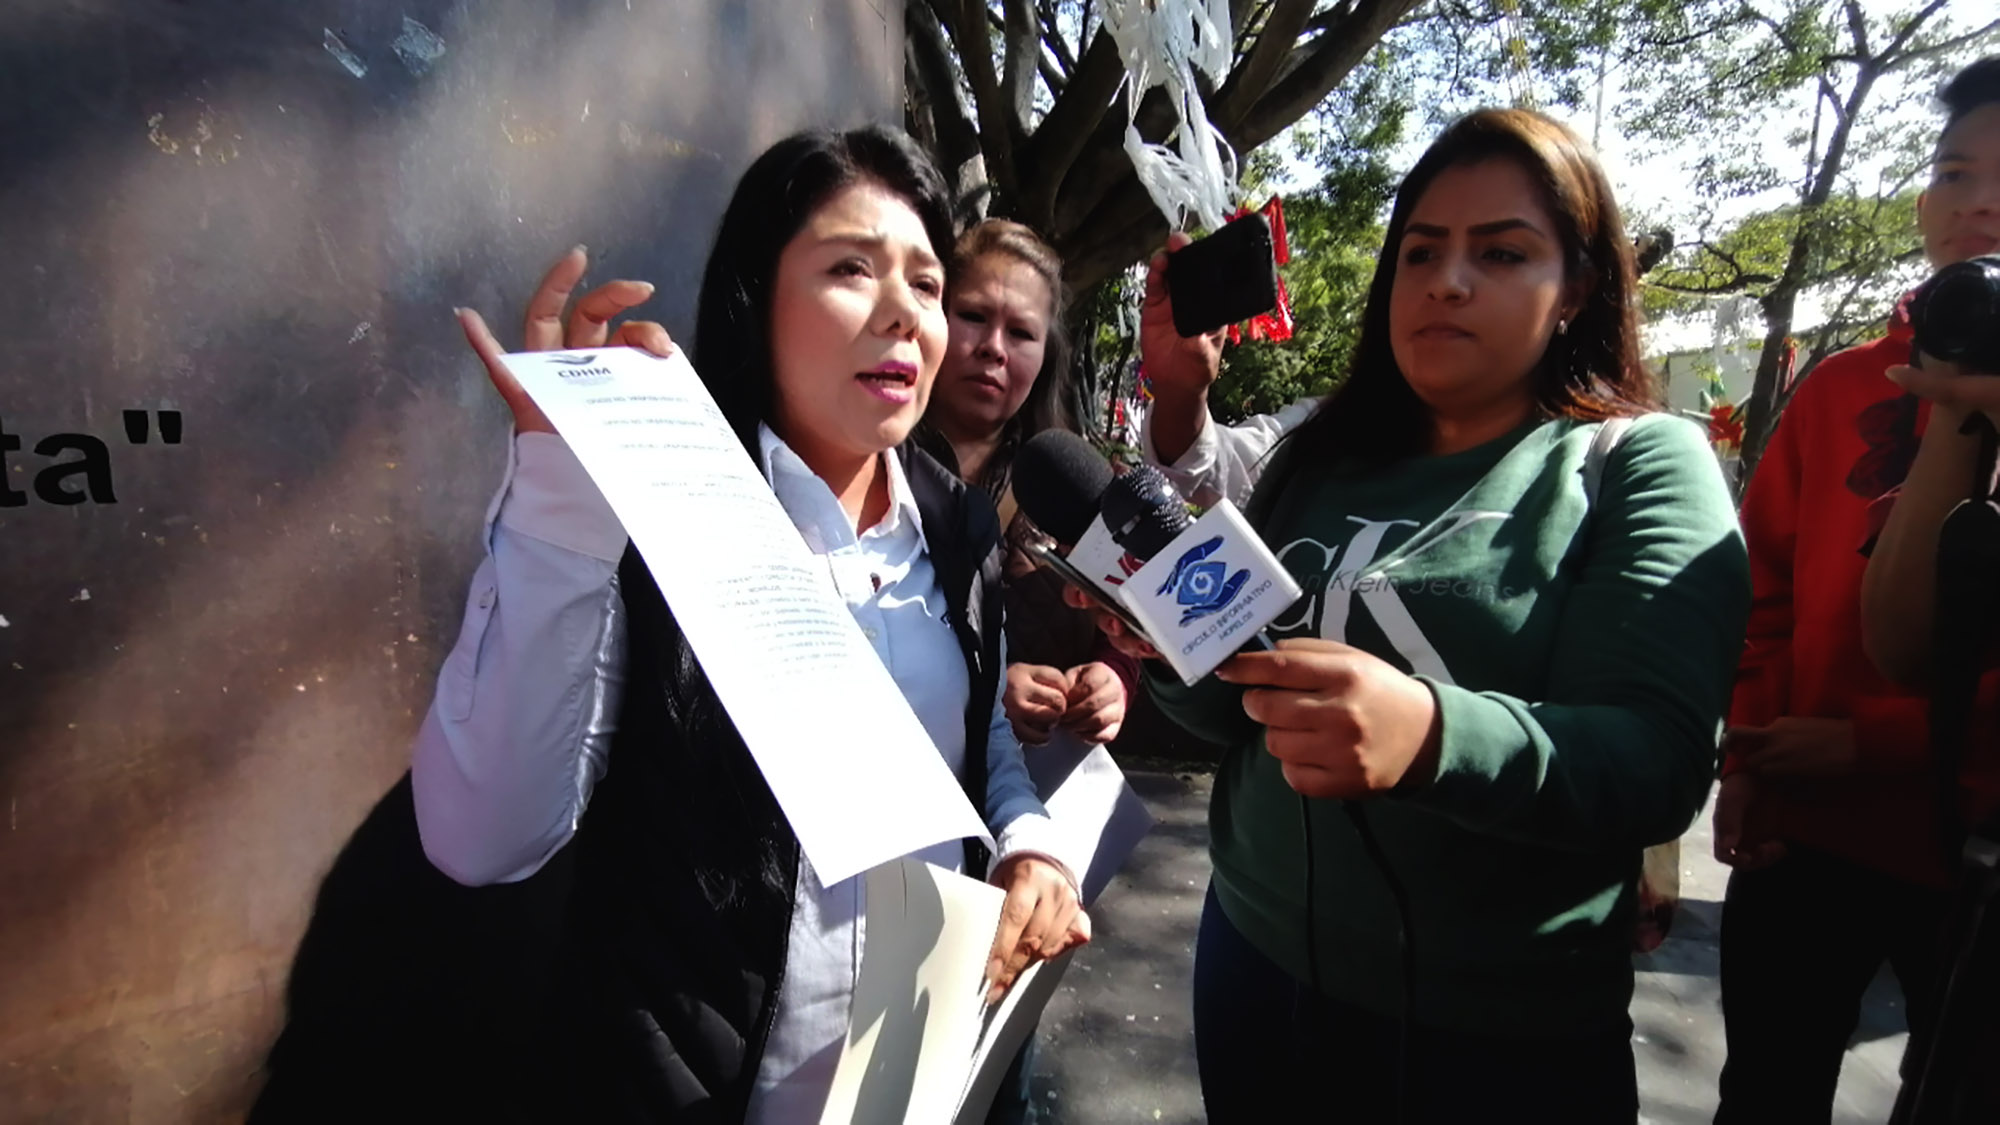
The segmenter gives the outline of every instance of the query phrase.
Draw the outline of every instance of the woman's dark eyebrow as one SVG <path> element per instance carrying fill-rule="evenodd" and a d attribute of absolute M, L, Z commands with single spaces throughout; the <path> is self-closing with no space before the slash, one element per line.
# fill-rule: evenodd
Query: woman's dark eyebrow
<path fill-rule="evenodd" d="M 1467 228 L 1467 233 L 1476 237 L 1492 235 L 1518 229 L 1529 231 L 1547 238 L 1545 233 L 1525 218 L 1510 218 L 1486 223 L 1476 224 Z M 1433 225 L 1413 222 L 1405 226 L 1405 237 L 1412 234 L 1441 239 L 1449 236 L 1449 229 Z"/>
<path fill-rule="evenodd" d="M 834 231 L 821 236 L 821 244 L 843 243 L 872 251 L 879 251 L 887 248 L 891 240 L 884 232 Z M 942 262 L 929 250 L 913 247 L 913 258 L 921 269 L 942 269 Z"/>

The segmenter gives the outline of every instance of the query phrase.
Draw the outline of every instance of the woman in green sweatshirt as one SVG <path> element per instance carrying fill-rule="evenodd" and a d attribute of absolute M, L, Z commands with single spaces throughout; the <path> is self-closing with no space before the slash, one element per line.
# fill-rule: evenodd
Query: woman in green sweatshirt
<path fill-rule="evenodd" d="M 1638 1111 L 1628 1009 L 1634 980 L 1628 950 L 1642 849 L 1680 836 L 1704 803 L 1749 604 L 1748 570 L 1730 498 L 1705 436 L 1690 422 L 1650 413 L 1656 396 L 1639 359 L 1633 255 L 1606 178 L 1588 148 L 1562 125 L 1524 110 L 1486 110 L 1457 121 L 1434 143 L 1399 188 L 1347 382 L 1274 451 L 1246 512 L 1307 592 L 1270 630 L 1276 650 L 1240 655 L 1193 689 L 1150 675 L 1161 708 L 1190 731 L 1231 748 L 1217 774 L 1211 816 L 1214 873 L 1196 954 L 1195 1025 L 1204 1098 L 1214 1122 L 1633 1122 Z M 1146 365 L 1156 378 L 1214 377 L 1217 341 L 1178 338 L 1157 260 L 1141 328 Z"/>

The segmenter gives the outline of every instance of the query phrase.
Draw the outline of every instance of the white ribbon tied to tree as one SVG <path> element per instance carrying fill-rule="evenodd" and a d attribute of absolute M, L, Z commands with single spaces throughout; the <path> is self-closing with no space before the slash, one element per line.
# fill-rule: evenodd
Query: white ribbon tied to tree
<path fill-rule="evenodd" d="M 1175 229 L 1182 228 L 1191 211 L 1208 230 L 1220 229 L 1234 209 L 1236 180 L 1235 156 L 1208 117 L 1194 75 L 1198 68 L 1219 85 L 1226 78 L 1233 55 L 1228 0 L 1105 0 L 1102 24 L 1118 47 L 1127 72 L 1128 122 L 1124 145 L 1142 185 Z M 1136 127 L 1136 111 L 1145 94 L 1154 86 L 1163 86 L 1178 117 L 1177 152 L 1162 144 L 1145 143 Z"/>

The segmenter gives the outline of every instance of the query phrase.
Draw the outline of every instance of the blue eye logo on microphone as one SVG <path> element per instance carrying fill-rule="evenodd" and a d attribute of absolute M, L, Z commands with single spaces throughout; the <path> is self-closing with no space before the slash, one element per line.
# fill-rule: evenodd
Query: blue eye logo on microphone
<path fill-rule="evenodd" d="M 1175 590 L 1177 603 L 1185 609 L 1179 622 L 1182 626 L 1220 611 L 1231 603 L 1249 578 L 1249 570 L 1241 569 L 1225 578 L 1229 570 L 1224 563 L 1207 559 L 1222 547 L 1223 539 L 1217 536 L 1187 551 L 1176 563 L 1168 578 L 1156 592 L 1161 596 Z"/>

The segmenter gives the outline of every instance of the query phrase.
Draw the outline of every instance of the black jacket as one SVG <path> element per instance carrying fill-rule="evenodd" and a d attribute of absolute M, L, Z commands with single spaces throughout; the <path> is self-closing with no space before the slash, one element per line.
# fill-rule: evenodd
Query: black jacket
<path fill-rule="evenodd" d="M 626 689 L 608 763 L 575 837 L 536 875 L 517 885 L 463 888 L 431 870 L 419 847 L 405 777 L 351 840 L 324 884 L 288 987 L 288 1023 L 267 1063 L 267 1084 L 251 1122 L 437 1119 L 442 1106 L 456 1119 L 629 1123 L 741 1121 L 782 983 L 799 852 L 796 839 L 691 654 L 666 603 L 635 550 L 629 547 L 618 571 L 627 627 Z M 907 446 L 899 451 L 969 675 L 963 781 L 975 808 L 984 809 L 988 732 L 1000 675 L 1002 546 L 992 504 L 928 456 Z M 968 842 L 968 871 L 983 874 L 988 856 Z"/>

